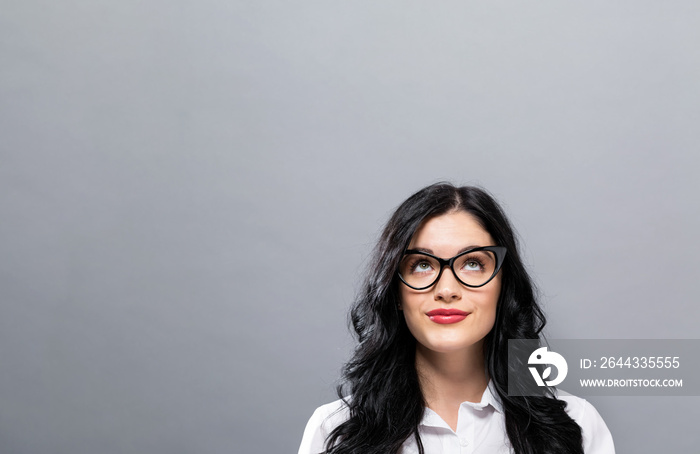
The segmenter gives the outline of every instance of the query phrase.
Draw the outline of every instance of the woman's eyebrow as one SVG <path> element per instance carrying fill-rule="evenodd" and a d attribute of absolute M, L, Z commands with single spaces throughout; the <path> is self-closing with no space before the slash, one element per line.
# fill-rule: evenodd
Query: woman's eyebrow
<path fill-rule="evenodd" d="M 462 253 L 471 249 L 477 248 L 483 246 L 477 245 L 469 245 L 459 250 L 457 254 L 455 255 L 458 255 Z"/>
<path fill-rule="evenodd" d="M 427 253 L 430 254 L 435 255 L 432 249 L 428 248 L 416 247 L 412 247 L 414 248 L 410 248 L 410 250 Z M 462 248 L 458 251 L 456 255 L 458 255 L 462 253 L 471 249 L 477 248 L 483 246 L 477 245 L 470 245 Z"/>

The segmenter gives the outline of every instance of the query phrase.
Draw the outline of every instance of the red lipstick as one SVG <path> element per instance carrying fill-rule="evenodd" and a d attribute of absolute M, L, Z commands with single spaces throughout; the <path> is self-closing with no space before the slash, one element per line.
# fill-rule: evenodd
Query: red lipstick
<path fill-rule="evenodd" d="M 465 319 L 470 313 L 463 311 L 455 309 L 436 309 L 425 313 L 430 319 L 432 321 L 439 324 L 451 324 L 456 323 Z"/>

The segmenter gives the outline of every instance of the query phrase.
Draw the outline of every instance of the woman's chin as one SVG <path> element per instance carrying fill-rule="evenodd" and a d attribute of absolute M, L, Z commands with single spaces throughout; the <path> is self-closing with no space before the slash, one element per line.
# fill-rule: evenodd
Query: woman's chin
<path fill-rule="evenodd" d="M 442 339 L 424 343 L 418 343 L 418 348 L 426 354 L 436 353 L 437 354 L 448 354 L 458 352 L 467 352 L 472 351 L 477 348 L 481 348 L 483 343 L 483 339 Z"/>

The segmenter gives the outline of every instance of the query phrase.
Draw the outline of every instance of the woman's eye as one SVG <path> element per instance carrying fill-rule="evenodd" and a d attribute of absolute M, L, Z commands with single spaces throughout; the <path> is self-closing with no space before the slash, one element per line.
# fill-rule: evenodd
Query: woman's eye
<path fill-rule="evenodd" d="M 418 262 L 414 267 L 414 272 L 424 272 L 429 271 L 433 268 L 432 267 L 429 262 L 428 262 L 422 261 L 424 262 Z"/>
<path fill-rule="evenodd" d="M 467 260 L 464 264 L 463 268 L 467 270 L 474 271 L 480 270 L 482 268 L 480 263 L 478 261 L 472 260 Z"/>

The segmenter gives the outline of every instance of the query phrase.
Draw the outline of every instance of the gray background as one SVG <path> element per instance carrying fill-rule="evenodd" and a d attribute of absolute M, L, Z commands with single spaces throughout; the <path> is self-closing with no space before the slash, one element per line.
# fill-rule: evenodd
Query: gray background
<path fill-rule="evenodd" d="M 522 237 L 525 258 L 542 292 L 552 338 L 697 338 L 700 217 L 698 140 L 700 135 L 700 4 L 695 1 L 482 2 L 352 1 L 78 1 L 2 0 L 0 15 L 0 447 L 2 453 L 295 453 L 306 421 L 315 407 L 334 398 L 333 386 L 352 346 L 344 316 L 374 240 L 392 208 L 417 189 L 438 180 L 482 184 L 501 200 Z M 619 452 L 689 452 L 697 449 L 698 398 L 591 398 L 612 431 Z"/>

